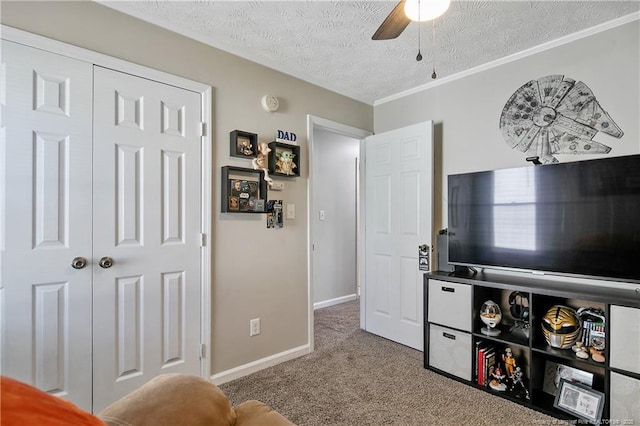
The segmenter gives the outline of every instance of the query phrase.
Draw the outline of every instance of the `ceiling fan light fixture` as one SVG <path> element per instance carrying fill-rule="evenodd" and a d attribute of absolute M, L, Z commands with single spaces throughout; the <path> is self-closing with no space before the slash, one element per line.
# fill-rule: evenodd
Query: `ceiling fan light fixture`
<path fill-rule="evenodd" d="M 408 18 L 413 21 L 425 21 L 432 20 L 442 15 L 449 8 L 450 0 L 406 0 L 404 8 L 405 13 Z"/>

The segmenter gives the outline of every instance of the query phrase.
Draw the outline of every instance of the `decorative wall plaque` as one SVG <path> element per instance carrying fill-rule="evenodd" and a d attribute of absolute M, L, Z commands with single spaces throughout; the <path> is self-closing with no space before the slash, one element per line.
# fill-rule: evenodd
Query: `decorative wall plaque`
<path fill-rule="evenodd" d="M 553 154 L 585 154 L 608 153 L 612 149 L 608 146 L 592 140 L 599 131 L 621 139 L 623 132 L 606 111 L 602 109 L 591 90 L 585 83 L 566 78 L 562 75 L 550 75 L 526 83 L 513 94 L 504 106 L 500 120 L 500 128 L 504 138 L 508 145 L 525 153 L 529 156 L 537 156 L 543 164 L 559 162 Z"/>

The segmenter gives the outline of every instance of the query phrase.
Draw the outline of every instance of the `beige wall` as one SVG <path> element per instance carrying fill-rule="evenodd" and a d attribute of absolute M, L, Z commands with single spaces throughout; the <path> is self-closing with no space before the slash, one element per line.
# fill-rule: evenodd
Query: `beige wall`
<path fill-rule="evenodd" d="M 434 182 L 434 232 L 446 226 L 447 174 L 527 165 L 526 154 L 510 148 L 504 140 L 499 128 L 499 122 L 503 107 L 512 94 L 528 81 L 552 74 L 559 74 L 588 84 L 602 107 L 622 129 L 625 134 L 620 140 L 599 132 L 593 139 L 612 147 L 609 157 L 640 153 L 640 21 L 636 21 L 596 34 L 493 68 L 392 101 L 379 104 L 374 109 L 374 128 L 377 133 L 427 120 L 434 120 L 435 149 L 434 158 L 435 171 Z M 562 162 L 596 157 L 563 155 L 558 157 Z"/>
<path fill-rule="evenodd" d="M 93 2 L 10 2 L 2 1 L 1 23 L 7 25 L 214 86 L 213 131 L 213 175 L 212 344 L 212 374 L 217 373 L 306 344 L 308 340 L 307 319 L 307 189 L 308 153 L 306 145 L 306 114 L 311 114 L 367 130 L 373 129 L 373 111 L 372 107 L 237 57 L 120 13 Z M 301 177 L 284 181 L 286 190 L 272 195 L 296 206 L 296 219 L 286 221 L 282 230 L 266 230 L 265 215 L 220 214 L 220 166 L 227 165 L 250 167 L 250 161 L 229 157 L 229 132 L 235 129 L 258 133 L 261 141 L 270 142 L 277 128 L 296 132 L 301 148 Z M 277 113 L 265 113 L 259 104 L 264 93 L 280 97 L 281 107 Z M 258 317 L 262 320 L 261 335 L 249 338 L 249 319 Z"/>

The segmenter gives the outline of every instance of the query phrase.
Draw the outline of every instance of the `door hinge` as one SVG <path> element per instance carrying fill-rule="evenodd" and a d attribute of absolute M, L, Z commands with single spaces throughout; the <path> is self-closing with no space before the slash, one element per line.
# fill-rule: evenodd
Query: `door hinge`
<path fill-rule="evenodd" d="M 204 359 L 205 357 L 206 359 L 206 346 L 205 344 L 201 344 L 200 351 L 200 358 Z"/>
<path fill-rule="evenodd" d="M 204 233 L 200 233 L 200 247 L 205 247 L 206 245 L 206 234 Z"/>
<path fill-rule="evenodd" d="M 205 122 L 201 122 L 200 125 L 200 136 L 206 136 L 206 124 Z"/>

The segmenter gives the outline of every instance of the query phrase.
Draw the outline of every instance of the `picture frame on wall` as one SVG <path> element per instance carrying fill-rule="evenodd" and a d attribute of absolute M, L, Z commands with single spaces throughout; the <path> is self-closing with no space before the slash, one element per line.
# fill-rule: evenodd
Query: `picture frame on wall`
<path fill-rule="evenodd" d="M 221 169 L 221 213 L 266 213 L 267 185 L 264 179 L 264 171 L 234 166 L 223 166 Z"/>
<path fill-rule="evenodd" d="M 582 420 L 586 420 L 590 423 L 596 424 L 600 423 L 605 400 L 605 394 L 589 387 L 581 383 L 567 380 L 563 378 L 560 383 L 556 397 L 554 401 L 554 407 L 571 414 Z"/>
<path fill-rule="evenodd" d="M 255 180 L 237 179 L 228 179 L 230 189 L 229 202 L 229 211 L 250 212 L 264 212 L 264 200 L 260 198 L 260 186 L 259 181 Z"/>
<path fill-rule="evenodd" d="M 257 134 L 239 130 L 230 131 L 230 154 L 232 157 L 247 158 L 254 158 L 257 156 L 258 148 L 258 136 Z"/>

